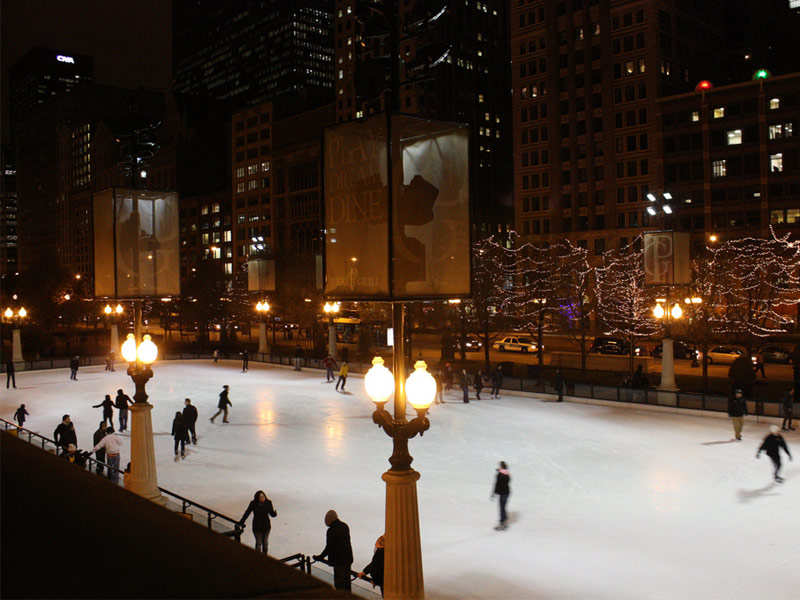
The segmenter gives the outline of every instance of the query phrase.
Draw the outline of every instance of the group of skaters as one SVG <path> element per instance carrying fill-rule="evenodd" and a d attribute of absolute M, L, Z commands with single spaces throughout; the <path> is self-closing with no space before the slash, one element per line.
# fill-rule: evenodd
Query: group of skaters
<path fill-rule="evenodd" d="M 336 380 L 335 390 L 338 391 L 340 386 L 342 391 L 345 391 L 345 387 L 349 371 L 349 365 L 347 361 L 343 360 L 341 365 L 337 365 L 336 361 L 330 353 L 322 360 L 322 365 L 326 371 L 326 383 L 330 383 Z M 338 381 L 334 373 L 334 372 L 338 367 Z"/>

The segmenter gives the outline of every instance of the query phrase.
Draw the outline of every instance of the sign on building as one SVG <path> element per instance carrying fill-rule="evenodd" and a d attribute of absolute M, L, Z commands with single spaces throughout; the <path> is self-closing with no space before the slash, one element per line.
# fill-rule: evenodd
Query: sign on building
<path fill-rule="evenodd" d="M 690 240 L 690 234 L 685 232 L 664 231 L 644 232 L 645 285 L 683 285 L 691 283 Z"/>
<path fill-rule="evenodd" d="M 275 268 L 275 259 L 255 259 L 248 261 L 248 291 L 264 292 L 269 291 L 275 291 L 276 287 Z"/>

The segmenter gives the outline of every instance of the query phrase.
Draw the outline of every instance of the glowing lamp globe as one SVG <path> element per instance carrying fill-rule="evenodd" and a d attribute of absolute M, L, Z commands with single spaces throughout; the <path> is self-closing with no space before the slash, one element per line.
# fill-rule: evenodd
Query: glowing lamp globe
<path fill-rule="evenodd" d="M 135 334 L 129 333 L 126 340 L 121 347 L 121 352 L 123 357 L 127 362 L 132 363 L 136 362 L 136 343 L 134 335 Z"/>
<path fill-rule="evenodd" d="M 698 82 L 695 88 L 695 91 L 699 91 L 706 90 L 713 88 L 713 84 L 709 81 L 707 80 L 703 80 L 699 82 Z"/>
<path fill-rule="evenodd" d="M 673 319 L 679 319 L 683 316 L 683 311 L 681 307 L 677 302 L 672 308 L 671 311 L 671 315 Z"/>
<path fill-rule="evenodd" d="M 112 312 L 112 308 L 109 306 L 111 305 L 106 305 L 104 309 L 104 313 L 109 316 Z"/>
<path fill-rule="evenodd" d="M 138 356 L 140 361 L 146 365 L 152 364 L 157 359 L 158 351 L 156 344 L 151 339 L 151 335 L 144 335 L 141 343 L 138 348 Z"/>
<path fill-rule="evenodd" d="M 766 69 L 759 69 L 755 71 L 752 77 L 752 80 L 755 81 L 763 79 L 767 79 L 771 77 L 771 72 Z"/>
<path fill-rule="evenodd" d="M 23 318 L 27 316 L 27 312 L 25 308 L 23 306 L 19 311 L 18 313 L 19 317 Z"/>
<path fill-rule="evenodd" d="M 121 314 L 123 311 L 123 307 L 119 304 L 118 304 L 115 309 L 115 311 L 117 314 Z"/>
<path fill-rule="evenodd" d="M 415 409 L 420 410 L 428 408 L 434 399 L 436 392 L 436 384 L 435 380 L 431 374 L 427 372 L 427 364 L 422 360 L 418 360 L 415 364 L 415 371 L 408 378 L 406 382 L 406 397 Z"/>
<path fill-rule="evenodd" d="M 663 307 L 659 304 L 658 304 L 654 307 L 653 312 L 653 314 L 655 318 L 660 319 L 664 317 L 665 312 Z"/>
<path fill-rule="evenodd" d="M 378 403 L 385 403 L 394 391 L 394 379 L 392 374 L 384 365 L 384 361 L 381 357 L 377 356 L 372 361 L 372 366 L 365 375 L 364 382 L 366 390 L 373 402 Z"/>
<path fill-rule="evenodd" d="M 10 318 L 13 317 L 13 312 L 9 306 L 3 313 L 6 318 Z"/>

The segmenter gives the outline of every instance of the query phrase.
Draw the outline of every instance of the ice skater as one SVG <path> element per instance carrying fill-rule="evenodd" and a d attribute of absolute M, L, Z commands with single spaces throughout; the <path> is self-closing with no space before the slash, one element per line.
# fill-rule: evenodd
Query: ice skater
<path fill-rule="evenodd" d="M 484 384 L 483 380 L 483 376 L 480 368 L 474 375 L 473 383 L 476 391 L 476 399 L 481 401 L 480 394 Z"/>
<path fill-rule="evenodd" d="M 340 383 L 341 385 L 341 390 L 344 391 L 349 370 L 349 367 L 347 361 L 343 361 L 339 370 L 339 378 L 336 384 L 335 389 L 338 391 Z"/>
<path fill-rule="evenodd" d="M 788 430 L 796 430 L 792 427 L 793 415 L 793 406 L 795 390 L 791 389 L 785 393 L 782 399 L 783 411 L 784 416 L 781 430 L 785 431 Z"/>
<path fill-rule="evenodd" d="M 7 390 L 11 384 L 15 390 L 17 387 L 15 377 L 15 372 L 16 372 L 14 363 L 12 359 L 8 359 L 6 363 L 7 383 Z"/>
<path fill-rule="evenodd" d="M 77 373 L 79 368 L 80 358 L 78 354 L 70 359 L 69 365 L 71 372 L 70 376 L 70 380 L 74 380 L 77 381 Z"/>
<path fill-rule="evenodd" d="M 247 372 L 249 368 L 249 357 L 248 350 L 244 349 L 241 354 L 242 358 L 242 372 Z"/>
<path fill-rule="evenodd" d="M 228 396 L 229 390 L 229 386 L 224 384 L 223 391 L 219 394 L 218 411 L 209 419 L 213 425 L 216 417 L 223 413 L 223 423 L 229 423 L 228 418 L 228 406 L 232 406 Z"/>
<path fill-rule="evenodd" d="M 492 385 L 491 398 L 500 398 L 499 394 L 503 381 L 503 374 L 502 365 L 497 365 L 496 369 L 492 375 Z"/>
<path fill-rule="evenodd" d="M 334 588 L 350 591 L 351 587 L 350 571 L 353 560 L 353 555 L 350 537 L 349 527 L 339 519 L 335 510 L 330 510 L 326 513 L 324 521 L 328 529 L 326 537 L 326 546 L 320 554 L 312 557 L 316 560 L 327 558 L 334 570 Z"/>
<path fill-rule="evenodd" d="M 561 369 L 557 369 L 555 383 L 556 390 L 558 395 L 557 402 L 563 402 L 563 397 L 564 383 L 565 383 L 563 374 Z"/>
<path fill-rule="evenodd" d="M 435 399 L 434 403 L 437 404 L 445 403 L 443 396 L 443 373 L 440 371 L 434 375 L 434 377 L 436 388 Z"/>
<path fill-rule="evenodd" d="M 62 454 L 65 452 L 70 443 L 77 445 L 77 438 L 74 426 L 68 414 L 64 414 L 61 422 L 54 431 L 54 440 L 57 446 L 62 448 Z"/>
<path fill-rule="evenodd" d="M 185 446 L 188 439 L 188 432 L 183 415 L 180 411 L 176 411 L 175 416 L 173 420 L 171 434 L 174 440 L 174 460 L 178 461 L 179 459 L 178 449 L 180 445 L 180 460 L 185 459 Z"/>
<path fill-rule="evenodd" d="M 746 402 L 743 397 L 742 390 L 740 389 L 735 389 L 729 398 L 728 407 L 728 414 L 731 419 L 733 426 L 736 440 L 741 442 L 741 435 L 744 419 L 744 415 L 748 414 Z"/>
<path fill-rule="evenodd" d="M 119 431 L 122 432 L 127 430 L 128 416 L 129 405 L 133 404 L 133 403 L 130 397 L 124 393 L 122 389 L 118 389 L 116 398 L 115 399 L 115 405 L 118 410 L 119 426 Z"/>
<path fill-rule="evenodd" d="M 108 473 L 108 478 L 114 484 L 118 483 L 120 459 L 120 449 L 123 443 L 121 438 L 115 434 L 113 426 L 109 426 L 106 431 L 106 435 L 97 443 L 88 454 L 95 453 L 102 448 L 106 453 L 106 462 L 109 466 Z"/>
<path fill-rule="evenodd" d="M 104 420 L 99 423 L 98 429 L 93 435 L 93 445 L 97 446 L 102 439 L 107 435 L 107 430 L 106 421 Z M 96 452 L 97 465 L 96 463 L 95 468 L 97 474 L 102 474 L 103 470 L 103 463 L 105 463 L 106 455 L 105 449 L 101 449 Z"/>
<path fill-rule="evenodd" d="M 187 430 L 187 432 L 191 434 L 191 441 L 194 446 L 197 442 L 196 427 L 196 423 L 198 416 L 197 408 L 193 405 L 192 406 L 190 398 L 185 398 L 185 406 L 183 410 L 183 417 Z"/>
<path fill-rule="evenodd" d="M 219 350 L 217 349 L 216 348 L 213 352 L 212 357 L 213 355 L 213 362 L 215 365 L 218 361 L 219 355 Z"/>
<path fill-rule="evenodd" d="M 510 494 L 510 474 L 506 463 L 501 461 L 497 470 L 495 485 L 492 497 L 499 496 L 499 524 L 494 528 L 499 531 L 507 528 L 507 519 L 506 506 L 508 498 Z"/>
<path fill-rule="evenodd" d="M 367 565 L 363 569 L 357 576 L 363 579 L 368 574 L 372 580 L 373 589 L 376 585 L 380 587 L 382 598 L 384 593 L 383 587 L 384 581 L 384 562 L 385 538 L 382 534 L 376 541 L 372 561 Z"/>
<path fill-rule="evenodd" d="M 13 417 L 17 422 L 20 427 L 23 427 L 27 416 L 30 416 L 26 409 L 25 404 L 21 404 L 14 414 Z"/>
<path fill-rule="evenodd" d="M 757 460 L 763 450 L 772 460 L 774 467 L 774 480 L 781 483 L 785 480 L 778 475 L 781 468 L 780 448 L 782 448 L 789 457 L 790 461 L 793 460 L 785 441 L 780 433 L 777 425 L 770 426 L 770 433 L 764 439 L 756 455 Z"/>
<path fill-rule="evenodd" d="M 336 377 L 334 374 L 334 370 L 337 366 L 336 362 L 330 353 L 323 359 L 322 363 L 326 370 L 326 382 L 329 383 L 335 381 Z"/>
<path fill-rule="evenodd" d="M 463 403 L 469 403 L 469 378 L 467 374 L 466 369 L 462 369 L 461 378 L 461 385 L 463 397 Z"/>
<path fill-rule="evenodd" d="M 108 421 L 109 425 L 113 425 L 113 410 L 114 404 L 111 399 L 110 395 L 106 394 L 104 399 L 101 403 L 97 405 L 93 405 L 94 408 L 103 407 L 103 419 Z"/>
<path fill-rule="evenodd" d="M 301 371 L 301 367 L 303 356 L 303 351 L 299 343 L 297 343 L 295 351 L 295 360 L 294 371 Z"/>
<path fill-rule="evenodd" d="M 268 554 L 268 541 L 271 528 L 270 517 L 277 517 L 277 513 L 274 509 L 272 502 L 266 495 L 264 491 L 260 490 L 254 494 L 254 498 L 249 504 L 239 523 L 240 527 L 245 527 L 245 522 L 248 516 L 253 513 L 252 529 L 255 537 L 255 549 L 265 554 Z"/>

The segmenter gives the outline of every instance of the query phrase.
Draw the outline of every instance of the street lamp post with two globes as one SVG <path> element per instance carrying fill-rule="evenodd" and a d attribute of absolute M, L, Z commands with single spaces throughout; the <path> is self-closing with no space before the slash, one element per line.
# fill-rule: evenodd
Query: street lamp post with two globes
<path fill-rule="evenodd" d="M 21 338 L 21 331 L 20 327 L 21 323 L 27 316 L 27 311 L 23 306 L 15 313 L 9 306 L 3 314 L 4 318 L 12 323 L 12 361 L 16 363 L 23 361 Z"/>

